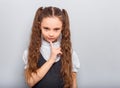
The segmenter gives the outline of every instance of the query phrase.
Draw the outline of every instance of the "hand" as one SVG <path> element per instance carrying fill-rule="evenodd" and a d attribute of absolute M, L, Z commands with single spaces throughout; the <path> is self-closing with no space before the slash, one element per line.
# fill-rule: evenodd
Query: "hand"
<path fill-rule="evenodd" d="M 51 53 L 50 57 L 52 60 L 53 58 L 55 62 L 56 60 L 57 55 L 61 55 L 62 54 L 60 46 L 59 48 L 56 48 L 54 47 L 52 42 L 50 41 Z"/>

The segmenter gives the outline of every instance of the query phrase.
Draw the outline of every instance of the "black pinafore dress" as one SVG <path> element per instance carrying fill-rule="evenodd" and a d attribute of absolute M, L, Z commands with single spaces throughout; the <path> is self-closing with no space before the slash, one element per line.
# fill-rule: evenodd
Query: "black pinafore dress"
<path fill-rule="evenodd" d="M 54 63 L 47 73 L 43 78 L 44 79 L 42 79 L 36 84 L 31 88 L 63 88 L 64 87 L 64 83 L 62 77 L 60 75 L 61 63 L 60 59 L 58 62 Z M 42 54 L 38 62 L 38 67 L 40 67 L 47 61 L 43 58 Z"/>

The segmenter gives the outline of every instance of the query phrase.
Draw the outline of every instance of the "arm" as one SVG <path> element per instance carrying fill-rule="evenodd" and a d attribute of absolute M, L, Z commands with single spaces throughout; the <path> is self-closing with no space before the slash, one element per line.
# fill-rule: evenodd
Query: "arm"
<path fill-rule="evenodd" d="M 73 51 L 72 55 L 72 59 L 73 67 L 72 65 L 73 68 L 72 69 L 73 73 L 72 71 L 73 81 L 73 87 L 71 88 L 78 88 L 77 81 L 77 74 L 78 70 L 80 67 L 80 63 L 79 58 L 76 52 L 74 51 Z"/>
<path fill-rule="evenodd" d="M 34 73 L 31 73 L 31 77 L 27 78 L 27 80 L 26 80 L 29 86 L 32 87 L 33 86 L 43 78 L 52 66 L 56 60 L 56 56 L 59 54 L 62 54 L 61 50 L 59 49 L 61 48 L 54 48 L 52 42 L 50 42 L 51 48 L 51 54 L 49 60 L 42 65 L 41 67 L 36 70 L 36 73 L 32 72 Z"/>
<path fill-rule="evenodd" d="M 43 67 L 42 65 L 39 69 L 38 68 L 36 72 L 38 73 L 33 73 L 35 72 L 31 73 L 33 75 L 29 78 L 26 79 L 28 79 L 27 82 L 30 87 L 34 86 L 34 85 L 44 77 L 49 70 L 53 64 L 54 63 L 54 59 L 52 58 L 50 58 L 47 62 L 43 64 Z"/>
<path fill-rule="evenodd" d="M 76 72 L 72 72 L 73 83 L 73 87 L 71 88 L 77 88 L 77 76 L 76 78 L 77 74 Z"/>

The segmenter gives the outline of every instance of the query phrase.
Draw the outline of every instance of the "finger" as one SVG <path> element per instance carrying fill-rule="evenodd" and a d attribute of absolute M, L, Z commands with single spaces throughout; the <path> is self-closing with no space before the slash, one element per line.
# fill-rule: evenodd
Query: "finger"
<path fill-rule="evenodd" d="M 57 50 L 61 50 L 61 48 L 56 48 Z"/>
<path fill-rule="evenodd" d="M 62 54 L 61 50 L 59 54 L 62 55 Z"/>
<path fill-rule="evenodd" d="M 61 56 L 62 54 L 61 50 L 58 55 L 57 53 L 57 56 Z"/>
<path fill-rule="evenodd" d="M 53 47 L 53 44 L 50 40 L 50 46 Z"/>
<path fill-rule="evenodd" d="M 62 54 L 62 53 L 59 49 L 58 54 Z"/>

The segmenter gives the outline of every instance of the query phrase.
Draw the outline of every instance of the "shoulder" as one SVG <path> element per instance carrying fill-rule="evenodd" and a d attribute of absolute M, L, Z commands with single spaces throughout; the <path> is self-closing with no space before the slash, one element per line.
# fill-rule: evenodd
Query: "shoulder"
<path fill-rule="evenodd" d="M 78 55 L 76 51 L 72 50 L 72 59 L 75 60 L 79 60 L 79 59 Z"/>
<path fill-rule="evenodd" d="M 27 67 L 28 59 L 28 49 L 27 49 L 25 50 L 24 50 L 23 54 L 23 58 L 22 58 L 25 65 L 24 69 L 25 68 Z"/>
<path fill-rule="evenodd" d="M 77 51 L 72 50 L 72 60 L 73 68 L 73 72 L 78 72 L 78 70 L 80 67 L 80 58 L 79 58 L 77 53 L 75 52 Z"/>
<path fill-rule="evenodd" d="M 25 63 L 25 59 L 27 59 L 28 53 L 28 49 L 26 49 L 25 51 L 24 49 L 23 56 L 23 60 Z"/>

